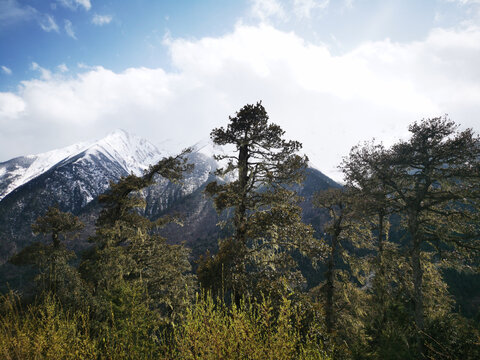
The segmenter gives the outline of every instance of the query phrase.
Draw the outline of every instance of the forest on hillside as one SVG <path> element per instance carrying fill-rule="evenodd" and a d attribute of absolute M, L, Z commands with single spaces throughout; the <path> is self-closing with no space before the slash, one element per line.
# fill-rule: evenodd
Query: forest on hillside
<path fill-rule="evenodd" d="M 409 137 L 388 147 L 370 140 L 354 147 L 339 166 L 344 175 L 344 186 L 317 192 L 313 203 L 326 220 L 321 233 L 302 220 L 301 198 L 295 189 L 304 179 L 309 159 L 301 154 L 302 144 L 285 138 L 281 127 L 271 122 L 261 102 L 244 106 L 222 127 L 213 129 L 210 135 L 214 144 L 233 150 L 214 156 L 220 165 L 215 174 L 217 178 L 204 189 L 222 220 L 217 253 L 206 252 L 192 264 L 187 247 L 170 244 L 158 231 L 171 222 L 181 223 L 181 217 L 167 216 L 152 220 L 140 214 L 145 202 L 141 192 L 160 178 L 181 184 L 183 175 L 193 169 L 187 158 L 190 149 L 152 165 L 142 176 L 130 175 L 113 184 L 99 199 L 102 209 L 96 221 L 95 233 L 89 240 L 92 246 L 78 255 L 65 246 L 84 226 L 78 217 L 52 206 L 32 224 L 32 233 L 47 235 L 50 241 L 30 244 L 8 261 L 28 268 L 36 278 L 23 293 L 13 288 L 0 299 L 0 358 L 10 359 L 480 359 L 480 309 L 475 301 L 466 312 L 453 297 L 454 287 L 446 285 L 448 278 L 459 286 L 480 271 L 480 137 L 470 129 L 463 130 L 446 116 L 420 120 L 409 125 Z M 307 286 L 304 263 L 322 275 L 315 287 Z"/>

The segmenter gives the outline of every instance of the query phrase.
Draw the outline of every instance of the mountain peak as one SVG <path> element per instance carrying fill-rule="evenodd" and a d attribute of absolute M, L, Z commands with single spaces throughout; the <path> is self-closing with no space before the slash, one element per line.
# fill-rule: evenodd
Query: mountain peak
<path fill-rule="evenodd" d="M 85 161 L 89 162 L 93 159 L 101 154 L 111 161 L 117 163 L 128 174 L 133 173 L 139 175 L 151 165 L 158 161 L 161 157 L 160 151 L 152 144 L 146 140 L 135 135 L 130 134 L 126 131 L 122 129 L 116 129 L 101 139 L 96 141 L 84 142 L 78 143 L 64 148 L 58 149 L 35 155 L 29 155 L 13 159 L 0 164 L 0 200 L 17 188 L 51 169 L 56 166 L 61 166 L 72 161 L 76 163 Z"/>
<path fill-rule="evenodd" d="M 120 128 L 117 128 L 105 136 L 105 138 L 120 138 L 129 139 L 131 135 L 125 130 Z"/>
<path fill-rule="evenodd" d="M 118 162 L 128 173 L 132 173 L 139 175 L 152 164 L 161 158 L 161 153 L 155 146 L 145 139 L 129 133 L 121 129 L 117 129 L 102 139 L 94 143 L 87 151 L 88 154 L 93 154 L 100 152 L 112 160 Z"/>

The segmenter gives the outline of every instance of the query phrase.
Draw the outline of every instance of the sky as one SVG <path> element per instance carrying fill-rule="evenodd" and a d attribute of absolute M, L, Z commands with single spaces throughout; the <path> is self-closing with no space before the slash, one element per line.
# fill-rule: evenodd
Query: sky
<path fill-rule="evenodd" d="M 233 1 L 211 0 L 139 1 L 61 0 L 0 0 L 0 162 L 19 156 L 44 152 L 82 141 L 98 139 L 118 128 L 146 138 L 155 144 L 176 151 L 206 139 L 213 128 L 227 125 L 229 117 L 245 105 L 262 101 L 272 121 L 285 129 L 285 138 L 301 141 L 312 165 L 337 181 L 342 179 L 338 166 L 354 145 L 374 139 L 387 145 L 408 137 L 408 125 L 421 119 L 447 115 L 463 129 L 469 127 L 480 133 L 480 0 L 245 0 Z"/>

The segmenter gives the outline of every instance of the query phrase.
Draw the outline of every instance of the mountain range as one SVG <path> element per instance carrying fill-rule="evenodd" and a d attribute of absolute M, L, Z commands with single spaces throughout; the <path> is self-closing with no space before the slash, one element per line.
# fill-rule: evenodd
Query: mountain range
<path fill-rule="evenodd" d="M 148 167 L 169 154 L 166 150 L 161 151 L 154 145 L 146 140 L 121 130 L 116 130 L 100 140 L 80 143 L 41 154 L 18 157 L 0 164 L 0 264 L 4 263 L 13 255 L 29 244 L 36 240 L 31 231 L 30 226 L 38 216 L 42 216 L 51 205 L 58 204 L 61 210 L 70 212 L 79 216 L 86 225 L 79 239 L 72 240 L 68 245 L 79 252 L 89 245 L 86 240 L 94 230 L 94 222 L 100 210 L 97 197 L 107 190 L 111 181 L 117 181 L 122 177 L 130 174 L 141 175 Z M 194 145 L 188 161 L 195 165 L 194 170 L 186 174 L 182 184 L 174 184 L 164 179 L 158 179 L 156 184 L 145 189 L 143 193 L 146 201 L 145 215 L 153 219 L 166 214 L 181 214 L 184 224 L 182 228 L 177 225 L 170 225 L 163 231 L 169 242 L 178 243 L 184 242 L 192 248 L 195 255 L 199 255 L 206 249 L 214 249 L 220 232 L 216 225 L 219 220 L 211 201 L 204 195 L 203 188 L 216 177 L 213 173 L 217 166 L 212 154 L 224 151 L 205 140 Z M 321 214 L 312 207 L 311 200 L 315 191 L 340 186 L 316 169 L 308 168 L 305 183 L 297 189 L 303 197 L 304 220 L 317 225 L 323 221 L 318 219 Z"/>

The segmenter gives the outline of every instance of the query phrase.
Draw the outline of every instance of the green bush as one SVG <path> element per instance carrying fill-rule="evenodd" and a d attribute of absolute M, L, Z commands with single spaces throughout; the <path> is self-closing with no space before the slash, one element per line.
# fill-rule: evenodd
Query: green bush
<path fill-rule="evenodd" d="M 328 358 L 319 340 L 309 335 L 301 336 L 299 332 L 301 318 L 297 310 L 288 299 L 284 298 L 280 308 L 275 310 L 270 301 L 266 299 L 259 303 L 247 301 L 228 307 L 222 302 L 215 303 L 210 295 L 203 298 L 198 297 L 196 303 L 189 308 L 183 323 L 174 333 L 174 341 L 175 347 L 170 355 L 171 359 L 249 359 L 253 360 L 268 359 L 316 359 L 323 360 Z"/>
<path fill-rule="evenodd" d="M 49 359 L 53 360 L 60 359 L 95 359 L 97 354 L 96 343 L 91 338 L 89 332 L 89 317 L 82 313 L 70 314 L 63 310 L 57 299 L 50 295 L 45 296 L 40 304 L 29 306 L 24 312 L 20 306 L 18 299 L 10 294 L 1 298 L 0 335 L 0 357 L 7 360 L 14 359 Z"/>
<path fill-rule="evenodd" d="M 20 305 L 19 299 L 10 294 L 1 299 L 0 318 L 0 359 L 21 359 L 186 359 L 206 360 L 211 359 L 313 359 L 324 360 L 329 359 L 318 336 L 319 332 L 315 329 L 301 335 L 300 330 L 303 319 L 300 310 L 285 298 L 277 309 L 268 298 L 260 302 L 243 301 L 238 305 L 227 306 L 224 302 L 214 302 L 211 296 L 197 297 L 196 302 L 188 306 L 186 314 L 177 326 L 162 328 L 155 314 L 140 299 L 138 289 L 126 287 L 117 289 L 116 294 L 111 294 L 110 316 L 103 321 L 93 320 L 87 314 L 80 312 L 71 313 L 62 308 L 59 299 L 49 293 L 40 297 L 41 301 L 24 309 Z"/>

